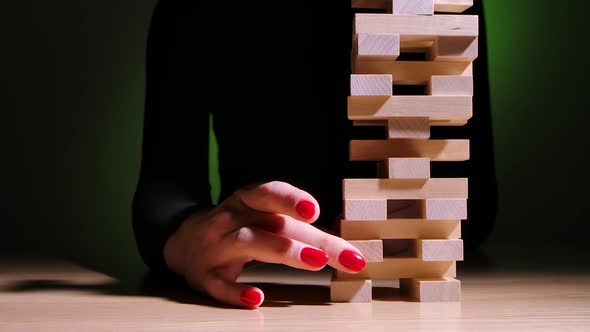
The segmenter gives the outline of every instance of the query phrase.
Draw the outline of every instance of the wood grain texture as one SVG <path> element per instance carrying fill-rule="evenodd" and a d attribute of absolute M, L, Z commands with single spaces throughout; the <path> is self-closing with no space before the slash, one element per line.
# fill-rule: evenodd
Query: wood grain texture
<path fill-rule="evenodd" d="M 444 220 L 438 221 L 430 220 L 408 219 L 402 219 L 400 220 L 353 221 L 349 220 L 342 220 L 340 225 L 341 229 L 341 237 L 347 240 L 391 239 L 418 239 L 422 238 L 435 239 L 457 239 L 461 237 L 461 222 Z"/>
<path fill-rule="evenodd" d="M 452 278 L 418 278 L 414 279 L 400 279 L 400 287 L 402 291 L 415 301 L 420 302 L 457 302 L 461 301 L 461 283 L 459 280 Z"/>
<path fill-rule="evenodd" d="M 458 61 L 462 62 L 469 61 L 474 61 L 478 56 L 478 37 L 440 37 L 436 39 L 430 53 L 430 61 Z"/>
<path fill-rule="evenodd" d="M 388 120 L 388 139 L 426 139 L 430 138 L 430 119 L 427 117 L 415 117 L 407 118 L 393 118 Z"/>
<path fill-rule="evenodd" d="M 424 219 L 443 220 L 466 220 L 468 211 L 467 210 L 467 200 L 463 199 L 428 199 L 424 201 Z"/>
<path fill-rule="evenodd" d="M 391 139 L 387 140 L 350 140 L 349 155 L 351 161 L 373 161 L 384 160 L 390 158 L 428 158 L 434 161 L 464 161 L 469 159 L 469 140 L 433 140 L 411 139 Z"/>
<path fill-rule="evenodd" d="M 336 271 L 336 275 L 339 280 L 348 279 L 376 279 L 407 278 L 431 278 L 456 277 L 456 262 L 452 261 L 442 262 L 437 261 L 427 262 L 417 258 L 405 257 L 394 257 L 392 258 L 386 257 L 383 262 L 368 262 L 363 271 L 355 274 L 351 274 L 340 271 Z"/>
<path fill-rule="evenodd" d="M 344 218 L 348 220 L 383 220 L 387 219 L 387 200 L 383 199 L 372 200 L 368 199 L 360 199 L 356 200 L 344 200 Z"/>
<path fill-rule="evenodd" d="M 347 113 L 350 120 L 367 120 L 371 121 L 405 117 L 412 118 L 428 118 L 431 120 L 444 120 L 466 121 L 472 117 L 473 108 L 472 98 L 468 96 L 349 96 Z"/>
<path fill-rule="evenodd" d="M 395 199 L 404 200 L 442 198 L 460 198 L 467 199 L 468 193 L 468 178 L 432 178 L 428 179 L 343 179 L 343 195 L 345 200 L 374 199 Z"/>
<path fill-rule="evenodd" d="M 474 87 L 473 86 L 473 77 L 467 76 L 442 76 L 436 75 L 431 77 L 427 87 L 427 94 L 435 96 L 473 96 Z"/>
<path fill-rule="evenodd" d="M 372 298 L 372 280 L 338 280 L 337 278 L 333 277 L 331 281 L 330 290 L 330 297 L 332 302 L 371 302 Z"/>
<path fill-rule="evenodd" d="M 351 96 L 391 96 L 393 92 L 393 83 L 391 75 L 356 75 L 352 74 L 350 80 L 350 92 Z"/>
<path fill-rule="evenodd" d="M 418 15 L 434 15 L 434 0 L 392 0 L 392 13 L 395 14 Z"/>
<path fill-rule="evenodd" d="M 472 62 L 454 62 L 432 61 L 367 61 L 360 59 L 353 59 L 355 62 L 355 74 L 392 74 L 394 85 L 427 85 L 433 75 L 473 76 Z"/>
<path fill-rule="evenodd" d="M 378 34 L 399 34 L 402 40 L 422 40 L 426 38 L 433 38 L 437 36 L 478 36 L 479 32 L 478 25 L 478 17 L 475 15 L 434 15 L 430 16 L 412 15 L 374 14 L 360 14 L 356 13 L 354 20 L 354 32 L 357 34 L 365 33 Z"/>
<path fill-rule="evenodd" d="M 430 158 L 388 158 L 387 160 L 378 162 L 378 166 L 380 169 L 379 173 L 385 178 L 398 179 L 425 179 L 430 178 Z"/>
<path fill-rule="evenodd" d="M 364 257 L 367 262 L 383 262 L 383 240 L 356 240 L 348 242 L 359 250 Z"/>
<path fill-rule="evenodd" d="M 359 33 L 355 38 L 355 47 L 354 52 L 356 57 L 360 59 L 376 60 L 377 59 L 388 61 L 396 60 L 400 53 L 400 36 L 397 34 L 389 34 L 383 33 L 379 34 L 373 33 Z"/>
<path fill-rule="evenodd" d="M 463 12 L 469 8 L 473 6 L 473 0 L 434 0 L 434 11 L 436 12 L 459 13 Z M 384 9 L 388 9 L 391 13 L 392 0 L 352 0 L 352 8 Z"/>
<path fill-rule="evenodd" d="M 415 248 L 416 257 L 424 261 L 463 261 L 463 240 L 459 239 L 430 239 L 426 240 L 422 239 L 418 239 L 415 243 Z"/>

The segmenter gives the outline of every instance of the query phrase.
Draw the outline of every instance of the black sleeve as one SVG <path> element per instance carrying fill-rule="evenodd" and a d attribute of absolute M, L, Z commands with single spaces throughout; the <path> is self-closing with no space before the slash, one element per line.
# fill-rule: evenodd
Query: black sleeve
<path fill-rule="evenodd" d="M 194 15 L 195 6 L 179 1 L 163 1 L 158 3 L 153 13 L 147 44 L 146 92 L 141 167 L 132 207 L 133 227 L 138 249 L 145 263 L 154 271 L 168 271 L 163 256 L 163 248 L 167 239 L 190 213 L 196 209 L 211 205 L 209 178 L 208 173 L 209 117 L 208 110 L 196 104 L 194 79 L 197 77 L 194 62 L 196 51 L 196 43 L 192 42 Z"/>

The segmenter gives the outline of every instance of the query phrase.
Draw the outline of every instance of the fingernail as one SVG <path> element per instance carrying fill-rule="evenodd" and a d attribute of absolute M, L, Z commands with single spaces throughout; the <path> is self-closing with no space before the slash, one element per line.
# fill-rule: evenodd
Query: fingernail
<path fill-rule="evenodd" d="M 315 204 L 311 202 L 306 200 L 302 200 L 296 205 L 296 209 L 297 211 L 303 218 L 308 219 L 312 218 L 315 214 Z"/>
<path fill-rule="evenodd" d="M 261 301 L 261 295 L 258 291 L 251 289 L 247 289 L 241 292 L 241 301 L 246 304 L 251 306 L 258 305 Z"/>
<path fill-rule="evenodd" d="M 354 251 L 350 250 L 345 250 L 341 252 L 338 258 L 339 262 L 344 266 L 354 271 L 361 271 L 366 265 L 365 259 L 358 253 Z"/>
<path fill-rule="evenodd" d="M 313 267 L 321 267 L 327 264 L 329 258 L 327 254 L 321 250 L 309 247 L 301 249 L 300 257 L 303 262 Z"/>

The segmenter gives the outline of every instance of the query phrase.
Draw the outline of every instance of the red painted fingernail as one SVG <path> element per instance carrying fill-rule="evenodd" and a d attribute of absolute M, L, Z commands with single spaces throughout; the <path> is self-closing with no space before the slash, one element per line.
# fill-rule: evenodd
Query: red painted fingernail
<path fill-rule="evenodd" d="M 311 202 L 306 200 L 302 200 L 296 205 L 296 209 L 297 211 L 303 218 L 308 219 L 312 218 L 315 214 L 315 210 L 316 210 L 315 204 Z"/>
<path fill-rule="evenodd" d="M 366 262 L 364 258 L 358 253 L 354 251 L 350 250 L 345 250 L 341 252 L 338 258 L 339 262 L 344 266 L 354 271 L 361 271 L 366 266 Z"/>
<path fill-rule="evenodd" d="M 300 257 L 303 262 L 313 267 L 321 267 L 327 264 L 329 258 L 327 254 L 321 250 L 309 247 L 301 249 Z"/>
<path fill-rule="evenodd" d="M 241 292 L 241 301 L 246 304 L 249 305 L 253 306 L 258 305 L 261 301 L 261 295 L 258 291 L 251 289 L 247 289 Z"/>

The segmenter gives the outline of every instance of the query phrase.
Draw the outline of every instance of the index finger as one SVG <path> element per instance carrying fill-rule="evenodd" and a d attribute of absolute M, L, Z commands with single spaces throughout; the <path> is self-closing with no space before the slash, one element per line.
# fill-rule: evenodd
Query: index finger
<path fill-rule="evenodd" d="M 305 191 L 285 182 L 277 181 L 274 181 L 238 190 L 236 194 L 241 201 L 249 208 L 263 212 L 283 214 L 304 222 L 313 223 L 319 217 L 320 209 L 317 200 L 310 194 Z"/>

